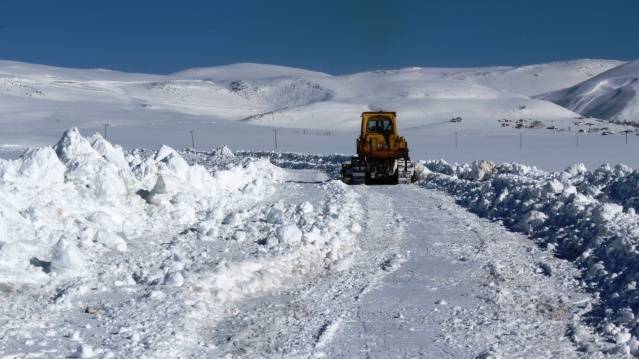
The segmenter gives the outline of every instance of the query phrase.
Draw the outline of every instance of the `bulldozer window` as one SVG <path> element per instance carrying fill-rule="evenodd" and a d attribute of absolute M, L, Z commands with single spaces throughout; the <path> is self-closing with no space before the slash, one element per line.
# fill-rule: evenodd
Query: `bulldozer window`
<path fill-rule="evenodd" d="M 390 119 L 381 117 L 377 117 L 379 118 L 371 118 L 368 122 L 368 132 L 378 132 L 383 133 L 392 132 L 392 123 Z"/>

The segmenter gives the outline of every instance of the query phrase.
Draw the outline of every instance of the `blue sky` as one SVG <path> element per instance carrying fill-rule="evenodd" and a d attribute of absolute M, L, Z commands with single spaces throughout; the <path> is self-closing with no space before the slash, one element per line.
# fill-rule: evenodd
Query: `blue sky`
<path fill-rule="evenodd" d="M 242 0 L 228 1 L 108 0 L 0 0 L 0 59 L 15 60 L 61 66 L 87 68 L 97 67 L 139 72 L 168 73 L 187 68 L 241 62 L 271 63 L 312 69 L 338 74 L 374 69 L 397 68 L 409 66 L 452 66 L 518 65 L 586 57 L 631 60 L 639 57 L 639 0 L 540 0 L 536 1 L 514 0 L 448 0 L 349 0 Z"/>

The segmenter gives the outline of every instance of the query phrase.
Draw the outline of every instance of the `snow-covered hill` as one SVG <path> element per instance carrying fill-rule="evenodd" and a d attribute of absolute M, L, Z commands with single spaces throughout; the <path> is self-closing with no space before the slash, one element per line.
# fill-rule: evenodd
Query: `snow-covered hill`
<path fill-rule="evenodd" d="M 240 64 L 188 70 L 170 75 L 131 74 L 106 70 L 77 70 L 0 60 L 0 144 L 37 145 L 50 142 L 64 129 L 74 126 L 93 131 L 108 122 L 112 128 L 137 128 L 165 126 L 170 136 L 178 123 L 209 124 L 222 120 L 241 121 L 241 126 L 258 125 L 339 131 L 355 131 L 359 125 L 359 113 L 368 110 L 384 109 L 398 111 L 403 128 L 428 126 L 433 132 L 446 133 L 454 132 L 449 123 L 451 117 L 463 116 L 465 130 L 481 133 L 501 131 L 499 119 L 567 120 L 578 116 L 572 112 L 550 102 L 531 98 L 527 95 L 572 85 L 612 66 L 618 62 L 603 60 L 578 60 L 569 62 L 511 68 L 507 67 L 467 69 L 413 68 L 389 71 L 375 71 L 339 76 L 288 67 L 254 64 Z M 230 123 L 218 123 L 219 128 L 228 127 Z M 250 131 L 250 127 L 244 127 L 240 132 Z"/>
<path fill-rule="evenodd" d="M 314 80 L 319 86 L 333 91 L 333 96 L 325 101 L 313 101 L 303 106 L 285 107 L 268 112 L 250 116 L 246 120 L 255 123 L 275 126 L 335 129 L 346 129 L 358 127 L 358 114 L 363 111 L 386 109 L 397 109 L 404 128 L 431 125 L 446 125 L 452 117 L 460 116 L 464 118 L 468 127 L 480 131 L 484 129 L 494 129 L 498 127 L 497 119 L 506 118 L 536 118 L 540 119 L 573 118 L 573 113 L 551 103 L 532 99 L 526 96 L 495 89 L 474 83 L 445 78 L 420 71 L 403 70 L 396 72 L 371 72 Z"/>
<path fill-rule="evenodd" d="M 490 87 L 531 96 L 567 87 L 567 84 L 576 84 L 586 80 L 602 72 L 623 64 L 623 61 L 609 60 L 580 59 L 579 60 L 530 65 L 518 67 L 502 67 L 482 69 L 470 69 L 466 71 L 453 71 L 449 76 L 456 79 L 470 81 Z"/>
<path fill-rule="evenodd" d="M 639 59 L 611 69 L 574 86 L 539 96 L 540 99 L 551 101 L 583 115 L 609 120 L 614 122 L 639 124 L 639 98 L 637 94 L 639 90 Z"/>
<path fill-rule="evenodd" d="M 328 77 L 329 75 L 324 73 L 302 69 L 283 66 L 251 63 L 238 63 L 234 64 L 212 67 L 194 68 L 174 73 L 173 76 L 181 78 L 202 79 L 208 79 L 222 81 L 267 79 L 277 77 Z"/>

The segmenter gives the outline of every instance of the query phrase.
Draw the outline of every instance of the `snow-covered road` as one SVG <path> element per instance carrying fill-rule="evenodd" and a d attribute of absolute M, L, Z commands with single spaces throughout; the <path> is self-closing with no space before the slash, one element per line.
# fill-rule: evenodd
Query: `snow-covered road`
<path fill-rule="evenodd" d="M 364 214 L 361 221 L 362 231 L 357 238 L 358 247 L 348 268 L 305 279 L 300 285 L 242 302 L 235 313 L 217 326 L 219 354 L 256 357 L 268 356 L 375 358 L 402 357 L 509 357 L 516 354 L 522 357 L 600 357 L 602 339 L 583 326 L 582 317 L 595 299 L 578 289 L 578 271 L 569 263 L 541 250 L 527 237 L 507 231 L 502 225 L 479 218 L 455 204 L 453 198 L 443 193 L 410 185 L 406 186 L 362 186 L 349 188 L 357 193 Z M 285 186 L 289 195 L 306 197 L 324 186 L 303 179 L 293 187 Z"/>
<path fill-rule="evenodd" d="M 2 358 L 43 357 L 332 357 L 376 358 L 397 357 L 600 357 L 626 346 L 613 347 L 590 329 L 585 316 L 597 302 L 581 289 L 580 274 L 572 262 L 557 259 L 551 250 L 542 250 L 528 237 L 508 231 L 501 223 L 482 219 L 455 203 L 455 199 L 446 193 L 414 185 L 392 186 L 349 186 L 329 178 L 340 158 L 316 158 L 274 154 L 270 161 L 298 169 L 282 169 L 249 153 L 237 156 L 225 149 L 201 155 L 196 166 L 193 153 L 180 154 L 165 146 L 155 153 L 124 153 L 97 135 L 87 139 L 70 129 L 55 147 L 31 151 L 18 160 L 0 162 L 2 173 L 0 239 L 0 353 Z"/>
<path fill-rule="evenodd" d="M 413 186 L 356 188 L 362 196 L 389 200 L 388 204 L 376 202 L 379 209 L 396 212 L 400 216 L 403 229 L 399 247 L 405 261 L 358 301 L 356 308 L 344 318 L 341 330 L 328 350 L 330 356 L 383 358 L 392 357 L 472 357 L 497 355 L 531 357 L 583 357 L 579 350 L 589 350 L 582 345 L 576 344 L 567 336 L 573 326 L 583 329 L 578 322 L 583 309 L 592 298 L 575 288 L 577 271 L 569 265 L 541 251 L 526 237 L 509 232 L 500 225 L 476 217 L 454 203 L 452 198 L 442 193 Z M 367 217 L 371 225 L 379 226 L 380 217 Z M 597 337 L 588 337 L 590 345 L 596 345 Z M 373 206 L 366 209 L 370 212 L 377 210 Z M 380 235 L 389 237 L 387 232 Z"/>

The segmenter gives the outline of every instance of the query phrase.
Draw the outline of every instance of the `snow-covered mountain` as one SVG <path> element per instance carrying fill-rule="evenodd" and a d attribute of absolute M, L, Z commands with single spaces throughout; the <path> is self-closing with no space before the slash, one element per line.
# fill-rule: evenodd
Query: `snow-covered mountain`
<path fill-rule="evenodd" d="M 559 121 L 576 117 L 575 113 L 548 101 L 533 98 L 529 95 L 571 86 L 619 63 L 607 60 L 576 60 L 568 62 L 519 67 L 498 67 L 470 69 L 420 68 L 366 72 L 340 76 L 281 66 L 254 64 L 240 64 L 187 70 L 169 75 L 131 74 L 116 71 L 68 69 L 0 60 L 0 144 L 41 144 L 50 142 L 63 130 L 73 126 L 93 131 L 107 123 L 116 128 L 138 128 L 165 126 L 173 128 L 180 123 L 209 124 L 222 120 L 240 121 L 233 124 L 227 121 L 217 126 L 235 126 L 258 125 L 338 131 L 352 131 L 358 128 L 361 111 L 384 109 L 397 111 L 404 128 L 427 127 L 434 132 L 451 133 L 449 118 L 463 116 L 465 130 L 483 133 L 501 130 L 499 119 L 531 119 Z"/>
<path fill-rule="evenodd" d="M 530 65 L 518 67 L 504 67 L 488 68 L 484 70 L 478 69 L 470 69 L 466 71 L 455 70 L 450 74 L 451 78 L 475 82 L 492 88 L 501 89 L 530 96 L 564 88 L 570 83 L 575 84 L 588 79 L 602 72 L 623 64 L 625 62 L 614 60 L 603 60 L 581 59 L 579 60 Z"/>
<path fill-rule="evenodd" d="M 639 60 L 635 60 L 602 73 L 590 79 L 571 87 L 541 95 L 540 99 L 551 101 L 585 116 L 594 117 L 622 123 L 639 123 L 639 98 L 637 94 L 639 90 Z"/>

